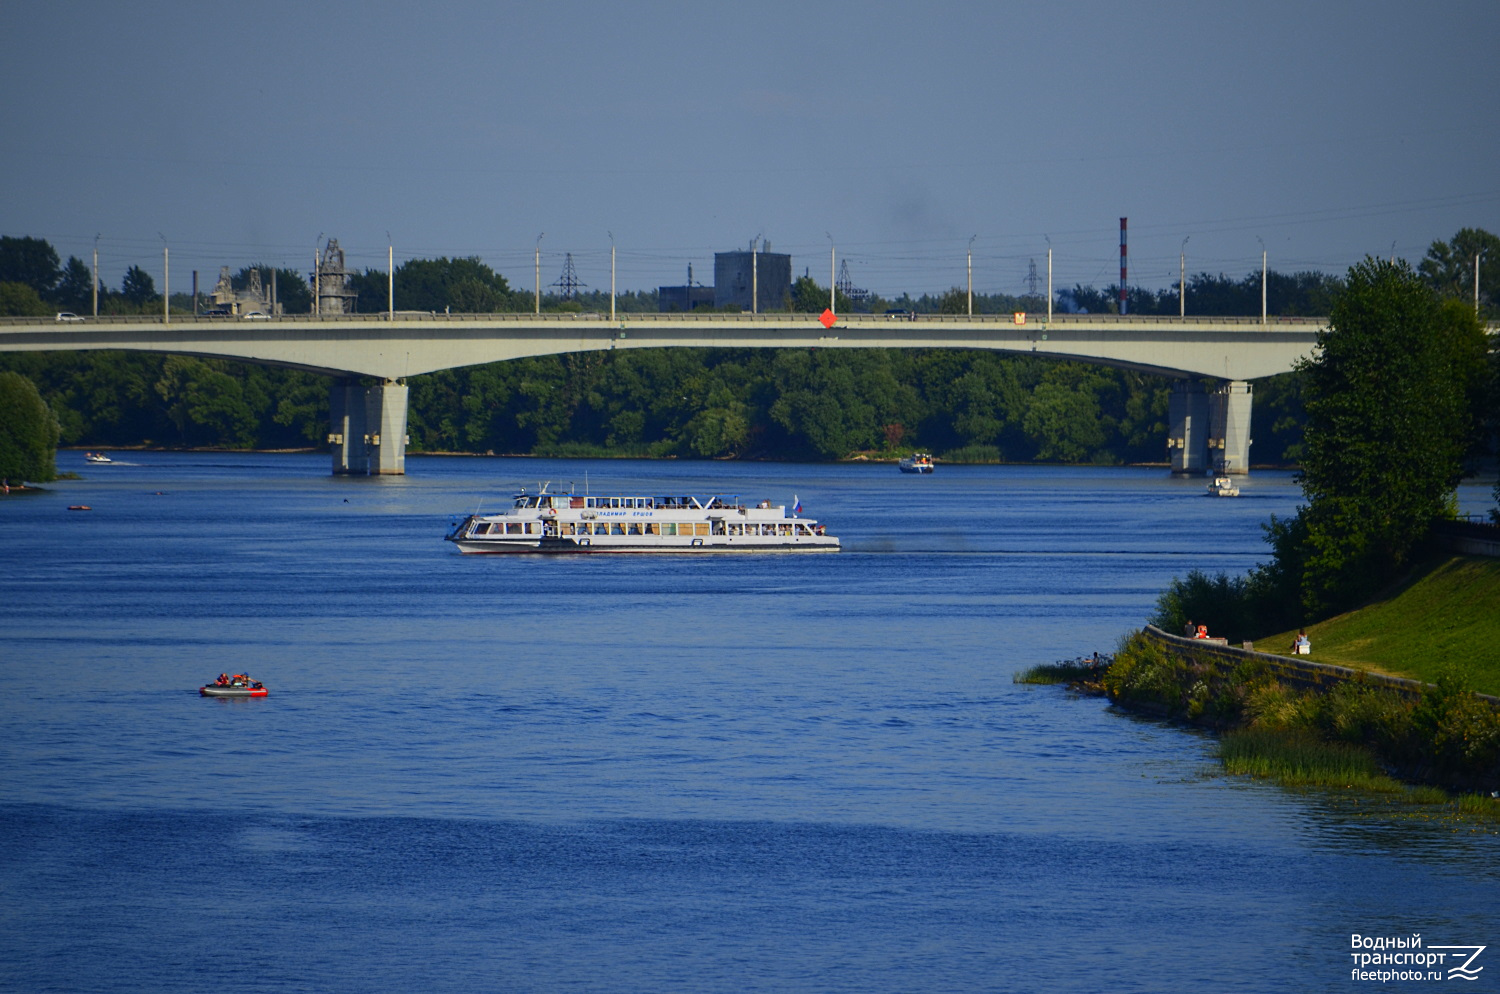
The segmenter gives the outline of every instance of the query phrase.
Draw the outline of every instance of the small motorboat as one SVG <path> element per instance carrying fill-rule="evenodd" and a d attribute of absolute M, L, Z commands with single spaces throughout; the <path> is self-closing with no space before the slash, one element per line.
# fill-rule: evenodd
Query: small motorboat
<path fill-rule="evenodd" d="M 67 509 L 71 511 L 88 511 L 92 510 L 91 506 L 87 505 L 69 505 Z"/>
<path fill-rule="evenodd" d="M 113 459 L 103 452 L 85 452 L 85 460 L 92 463 L 112 463 Z"/>
<path fill-rule="evenodd" d="M 934 464 L 933 457 L 926 453 L 915 453 L 911 456 L 901 459 L 897 466 L 902 473 L 919 474 L 931 474 L 934 470 Z"/>
<path fill-rule="evenodd" d="M 269 693 L 260 681 L 253 680 L 246 674 L 231 675 L 221 674 L 214 683 L 200 687 L 200 695 L 205 697 L 238 698 L 266 697 Z"/>
<path fill-rule="evenodd" d="M 1207 491 L 1209 496 L 1224 497 L 1234 497 L 1239 496 L 1240 490 L 1227 475 L 1214 478 L 1213 484 L 1210 484 Z"/>

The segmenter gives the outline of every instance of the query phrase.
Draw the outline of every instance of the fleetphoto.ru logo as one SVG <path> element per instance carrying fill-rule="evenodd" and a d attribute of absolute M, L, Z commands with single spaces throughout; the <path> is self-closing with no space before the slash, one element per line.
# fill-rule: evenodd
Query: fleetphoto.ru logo
<path fill-rule="evenodd" d="M 1352 957 L 1354 961 L 1350 979 L 1377 982 L 1412 981 L 1477 980 L 1484 967 L 1475 964 L 1486 945 L 1423 945 L 1421 933 L 1395 937 L 1371 937 L 1353 933 L 1351 937 Z"/>

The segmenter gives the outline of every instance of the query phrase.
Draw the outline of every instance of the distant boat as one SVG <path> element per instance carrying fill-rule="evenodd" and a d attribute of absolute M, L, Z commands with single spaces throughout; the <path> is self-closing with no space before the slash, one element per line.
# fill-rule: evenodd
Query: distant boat
<path fill-rule="evenodd" d="M 92 463 L 112 463 L 113 459 L 103 452 L 85 452 L 85 460 Z"/>
<path fill-rule="evenodd" d="M 1234 485 L 1231 479 L 1225 475 L 1215 478 L 1208 488 L 1207 492 L 1209 496 L 1222 497 L 1235 497 L 1240 495 L 1240 489 Z"/>
<path fill-rule="evenodd" d="M 230 676 L 224 673 L 215 683 L 199 687 L 200 696 L 226 698 L 268 697 L 268 692 L 261 682 L 252 679 L 243 673 Z"/>
<path fill-rule="evenodd" d="M 911 456 L 903 458 L 899 461 L 898 468 L 902 473 L 921 474 L 931 474 L 934 470 L 933 456 L 926 453 L 915 453 Z"/>

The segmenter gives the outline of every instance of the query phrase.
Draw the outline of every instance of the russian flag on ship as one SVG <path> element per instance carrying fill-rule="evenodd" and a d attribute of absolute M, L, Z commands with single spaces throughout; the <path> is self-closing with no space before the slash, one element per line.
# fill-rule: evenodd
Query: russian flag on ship
<path fill-rule="evenodd" d="M 799 514 L 803 512 L 803 507 L 798 497 L 794 494 L 794 501 L 793 514 Z"/>

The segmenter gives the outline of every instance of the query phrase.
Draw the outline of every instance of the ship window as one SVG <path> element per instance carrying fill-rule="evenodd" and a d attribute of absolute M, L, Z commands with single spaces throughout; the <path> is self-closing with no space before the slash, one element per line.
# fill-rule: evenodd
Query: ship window
<path fill-rule="evenodd" d="M 569 522 L 562 522 L 559 527 L 561 535 L 574 535 L 574 525 Z"/>
<path fill-rule="evenodd" d="M 617 522 L 612 522 L 610 529 L 610 534 L 619 535 L 625 534 L 625 531 L 623 523 Z"/>
<path fill-rule="evenodd" d="M 710 534 L 710 527 L 708 522 L 699 522 L 695 524 L 696 535 L 705 536 Z"/>
<path fill-rule="evenodd" d="M 656 535 L 660 535 L 660 526 L 655 522 L 651 522 L 646 525 L 646 530 L 647 534 Z"/>
<path fill-rule="evenodd" d="M 726 534 L 725 527 L 723 520 L 711 522 L 711 528 L 712 534 L 722 535 Z"/>
<path fill-rule="evenodd" d="M 677 525 L 673 522 L 666 522 L 661 525 L 662 531 L 661 533 L 665 535 L 674 536 L 677 534 Z"/>

